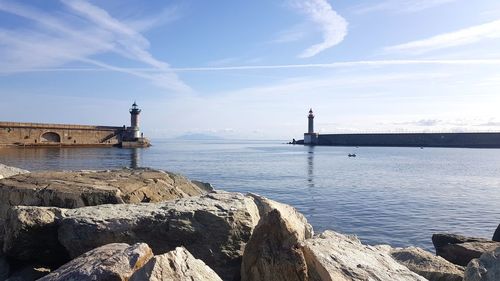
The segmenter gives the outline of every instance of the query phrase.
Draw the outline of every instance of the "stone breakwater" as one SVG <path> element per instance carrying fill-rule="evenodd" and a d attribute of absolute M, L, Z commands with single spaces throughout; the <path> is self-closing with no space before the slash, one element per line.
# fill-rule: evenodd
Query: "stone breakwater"
<path fill-rule="evenodd" d="M 191 181 L 179 175 L 152 169 L 122 169 L 109 171 L 23 172 L 6 174 L 0 181 L 0 215 L 2 251 L 0 258 L 0 280 L 134 280 L 239 280 L 248 281 L 301 280 L 364 281 L 368 280 L 397 281 L 459 281 L 500 280 L 500 226 L 491 240 L 448 234 L 435 234 L 432 238 L 437 255 L 416 247 L 394 248 L 387 245 L 370 246 L 362 244 L 356 237 L 331 231 L 315 234 L 305 217 L 294 208 L 258 195 L 216 191 L 207 183 Z"/>

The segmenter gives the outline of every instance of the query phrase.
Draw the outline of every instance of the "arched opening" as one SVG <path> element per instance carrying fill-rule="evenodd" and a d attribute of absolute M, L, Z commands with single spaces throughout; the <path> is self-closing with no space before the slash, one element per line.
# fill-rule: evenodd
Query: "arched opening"
<path fill-rule="evenodd" d="M 42 134 L 41 138 L 41 142 L 59 143 L 60 143 L 61 139 L 59 134 L 52 132 L 47 132 L 43 134 Z"/>

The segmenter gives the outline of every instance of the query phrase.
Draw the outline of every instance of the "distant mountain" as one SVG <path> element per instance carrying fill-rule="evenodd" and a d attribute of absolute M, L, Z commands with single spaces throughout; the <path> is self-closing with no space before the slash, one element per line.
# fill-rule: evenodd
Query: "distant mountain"
<path fill-rule="evenodd" d="M 187 140 L 221 140 L 225 138 L 223 138 L 218 136 L 200 133 L 192 133 L 188 134 L 185 134 L 177 137 L 174 139 Z"/>

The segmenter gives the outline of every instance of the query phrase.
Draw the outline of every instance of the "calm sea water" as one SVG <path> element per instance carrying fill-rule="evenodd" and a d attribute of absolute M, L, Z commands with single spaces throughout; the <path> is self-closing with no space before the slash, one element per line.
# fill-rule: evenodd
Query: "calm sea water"
<path fill-rule="evenodd" d="M 438 232 L 450 232 L 473 236 L 490 238 L 500 221 L 500 150 L 488 149 L 419 148 L 329 147 L 312 147 L 284 145 L 282 141 L 187 141 L 153 140 L 154 146 L 148 149 L 86 148 L 57 149 L 52 148 L 0 149 L 0 162 L 30 170 L 107 169 L 121 167 L 154 167 L 184 174 L 190 178 L 212 183 L 219 190 L 257 193 L 294 206 L 304 213 L 317 232 L 330 229 L 345 233 L 356 234 L 364 243 L 375 244 L 387 243 L 396 246 L 416 245 L 432 250 L 431 234 Z M 350 153 L 357 153 L 357 158 L 346 157 Z"/>

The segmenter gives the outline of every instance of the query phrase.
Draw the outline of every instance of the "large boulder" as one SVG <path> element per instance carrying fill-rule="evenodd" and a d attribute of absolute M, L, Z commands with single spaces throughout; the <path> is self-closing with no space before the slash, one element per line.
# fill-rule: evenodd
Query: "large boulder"
<path fill-rule="evenodd" d="M 193 183 L 182 176 L 168 172 L 146 168 L 139 169 L 127 169 L 96 171 L 53 171 L 22 174 L 0 180 L 0 222 L 5 217 L 8 210 L 11 206 L 21 205 L 30 206 L 50 206 L 64 208 L 76 208 L 104 204 L 158 202 L 200 195 L 206 193 L 207 189 Z"/>
<path fill-rule="evenodd" d="M 500 242 L 500 224 L 499 224 L 492 238 L 493 241 Z"/>
<path fill-rule="evenodd" d="M 500 280 L 500 247 L 492 251 L 482 254 L 480 258 L 472 260 L 468 265 L 466 269 L 464 277 L 464 281 L 496 281 Z"/>
<path fill-rule="evenodd" d="M 500 246 L 500 242 L 497 242 L 481 238 L 476 238 L 450 234 L 435 234 L 431 237 L 436 250 L 436 254 L 453 263 L 458 265 L 465 266 L 474 258 L 478 258 L 485 252 L 491 251 Z"/>
<path fill-rule="evenodd" d="M 463 281 L 464 268 L 460 266 L 451 263 L 441 257 L 435 255 L 420 248 L 412 247 L 406 248 L 395 248 L 390 250 L 389 252 L 394 259 L 414 272 L 426 278 L 431 281 Z"/>
<path fill-rule="evenodd" d="M 129 243 L 146 242 L 157 255 L 168 252 L 179 246 L 184 246 L 197 258 L 202 260 L 219 274 L 223 279 L 231 279 L 235 276 L 239 276 L 241 261 L 245 245 L 259 219 L 259 212 L 253 199 L 238 193 L 216 192 L 201 196 L 157 203 L 103 205 L 72 209 L 66 209 L 35 207 L 17 207 L 13 209 L 34 210 L 29 212 L 37 212 L 54 211 L 53 222 L 49 219 L 36 227 L 15 212 L 6 225 L 7 234 L 4 248 L 15 248 L 19 242 L 22 249 L 9 252 L 10 256 L 17 258 L 26 257 L 24 253 L 29 252 L 33 260 L 43 259 L 51 253 L 56 256 L 60 245 L 50 246 L 36 243 L 40 233 L 52 233 L 57 230 L 58 241 L 62 246 L 66 254 L 73 258 L 99 246 L 111 243 Z M 37 231 L 25 231 L 20 235 L 15 235 L 15 229 L 29 229 L 31 228 Z M 30 251 L 31 247 L 37 251 Z M 17 253 L 23 254 L 17 257 Z"/>
<path fill-rule="evenodd" d="M 67 252 L 59 242 L 57 235 L 59 224 L 65 210 L 53 207 L 41 207 L 17 206 L 12 208 L 9 212 L 6 223 L 6 230 L 4 239 L 3 250 L 4 254 L 8 257 L 20 261 L 39 262 L 48 265 L 60 265 L 69 259 Z"/>
<path fill-rule="evenodd" d="M 433 234 L 432 239 L 433 244 L 437 252 L 439 248 L 451 244 L 457 244 L 469 242 L 490 242 L 491 240 L 486 239 L 482 238 L 470 237 L 454 234 L 446 233 L 440 233 L 436 234 Z"/>
<path fill-rule="evenodd" d="M 0 255 L 0 280 L 5 280 L 10 274 L 10 266 L 8 262 L 6 257 L 4 255 Z"/>
<path fill-rule="evenodd" d="M 38 172 L 14 176 L 0 181 L 0 202 L 7 202 L 11 205 L 50 206 L 65 208 L 74 208 L 104 204 L 152 202 L 157 202 L 199 195 L 206 193 L 206 188 L 201 188 L 184 177 L 179 175 L 163 171 L 146 168 L 128 169 L 97 171 L 60 171 Z"/>
<path fill-rule="evenodd" d="M 312 228 L 303 215 L 291 206 L 272 201 L 266 198 L 255 195 L 251 195 L 257 203 L 262 217 L 245 248 L 242 265 L 241 276 L 241 281 L 262 280 L 288 281 L 301 280 L 307 280 L 307 268 L 304 256 L 300 246 L 304 240 L 312 237 L 313 233 Z"/>
<path fill-rule="evenodd" d="M 93 280 L 120 281 L 129 280 L 133 273 L 149 261 L 153 256 L 152 250 L 145 243 L 138 243 L 131 246 L 123 243 L 115 243 L 102 246 L 87 252 L 40 279 L 40 281 L 87 280 Z"/>
<path fill-rule="evenodd" d="M 7 178 L 15 175 L 29 173 L 29 171 L 14 167 L 9 166 L 2 164 L 0 164 L 0 179 Z"/>
<path fill-rule="evenodd" d="M 256 194 L 249 193 L 246 195 L 252 197 L 259 210 L 260 217 L 264 217 L 268 213 L 274 210 L 278 210 L 282 216 L 288 223 L 292 224 L 291 227 L 296 234 L 300 240 L 311 238 L 314 234 L 313 228 L 307 221 L 304 215 L 299 212 L 293 207 L 289 205 L 278 202 Z"/>
<path fill-rule="evenodd" d="M 193 257 L 184 247 L 177 247 L 176 249 L 165 254 L 155 256 L 148 261 L 145 265 L 131 276 L 130 281 L 157 281 L 170 280 L 189 281 L 193 280 L 200 281 L 222 281 L 222 279 L 210 268 L 202 261 Z"/>
<path fill-rule="evenodd" d="M 356 237 L 343 235 L 332 231 L 326 231 L 321 234 L 305 241 L 303 249 L 304 254 L 307 264 L 309 280 L 320 281 L 355 281 L 378 280 L 419 281 L 425 281 L 425 278 L 414 273 L 404 266 L 395 261 L 388 253 L 376 247 L 363 245 Z"/>

